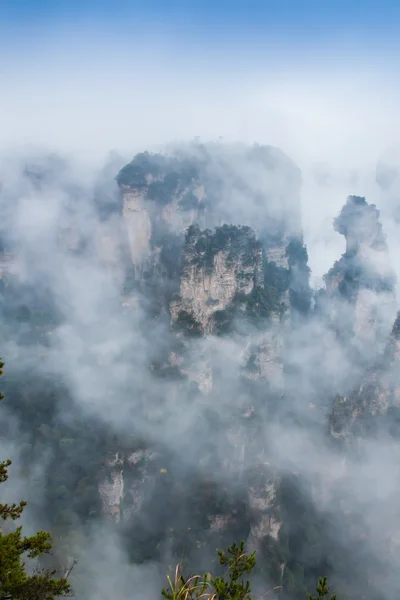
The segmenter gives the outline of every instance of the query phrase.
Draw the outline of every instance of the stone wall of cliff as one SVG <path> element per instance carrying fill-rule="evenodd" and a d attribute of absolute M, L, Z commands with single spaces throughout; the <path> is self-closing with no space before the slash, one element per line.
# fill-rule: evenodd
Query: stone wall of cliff
<path fill-rule="evenodd" d="M 155 376 L 173 372 L 179 374 L 180 393 L 186 394 L 194 383 L 197 392 L 217 403 L 220 375 L 213 373 L 221 367 L 216 343 L 207 343 L 207 338 L 235 339 L 237 372 L 233 372 L 232 386 L 237 381 L 232 403 L 238 416 L 219 435 L 221 444 L 226 444 L 219 477 L 237 480 L 249 517 L 244 517 L 236 504 L 219 512 L 211 507 L 204 507 L 209 526 L 205 528 L 205 541 L 215 535 L 229 535 L 238 527 L 243 527 L 251 547 L 261 547 L 269 539 L 278 544 L 282 520 L 277 494 L 280 483 L 279 476 L 266 466 L 265 449 L 255 448 L 252 442 L 252 423 L 263 416 L 266 400 L 262 401 L 262 389 L 281 398 L 284 392 L 285 331 L 290 325 L 293 290 L 300 295 L 297 253 L 300 257 L 302 247 L 299 218 L 299 195 L 300 177 L 295 167 L 278 153 L 257 151 L 255 155 L 240 150 L 231 166 L 218 148 L 219 166 L 212 152 L 205 157 L 193 156 L 189 162 L 181 154 L 178 159 L 140 154 L 117 177 L 122 196 L 122 217 L 127 231 L 135 277 L 141 279 L 145 270 L 159 279 L 162 255 L 172 237 L 181 245 L 176 293 L 169 302 L 171 333 L 179 341 L 154 368 Z M 147 458 L 140 468 L 136 468 L 130 452 L 107 458 L 99 487 L 104 517 L 131 522 L 145 510 L 144 502 L 163 484 L 173 490 L 179 483 L 170 479 L 169 469 L 160 469 L 153 450 L 146 448 Z M 237 202 L 241 193 L 248 197 L 248 227 L 245 214 L 240 214 L 241 224 L 224 223 L 224 215 L 233 211 L 224 202 Z M 257 220 L 254 206 L 263 206 L 263 219 L 268 212 L 268 219 Z M 258 386 L 259 401 L 254 398 L 247 386 Z M 250 486 L 247 480 L 249 463 L 255 474 Z M 200 452 L 198 469 L 203 472 L 205 459 Z M 262 173 L 265 196 L 260 188 L 260 168 Z M 213 477 L 214 465 L 208 473 Z"/>
<path fill-rule="evenodd" d="M 172 323 L 187 315 L 199 324 L 202 333 L 212 333 L 217 326 L 212 317 L 230 307 L 235 297 L 240 294 L 247 296 L 254 290 L 255 286 L 263 286 L 262 275 L 262 254 L 261 247 L 257 242 L 253 231 L 249 228 L 222 226 L 213 233 L 193 227 L 188 230 L 184 250 L 184 257 L 179 296 L 172 301 L 170 306 Z"/>
<path fill-rule="evenodd" d="M 395 286 L 394 272 L 390 264 L 386 242 L 379 219 L 379 212 L 373 204 L 369 205 L 363 197 L 349 196 L 339 216 L 335 221 L 335 229 L 346 238 L 346 251 L 325 277 L 330 313 L 334 329 L 341 335 L 350 340 L 361 356 L 373 358 L 375 354 L 383 351 L 396 315 Z"/>

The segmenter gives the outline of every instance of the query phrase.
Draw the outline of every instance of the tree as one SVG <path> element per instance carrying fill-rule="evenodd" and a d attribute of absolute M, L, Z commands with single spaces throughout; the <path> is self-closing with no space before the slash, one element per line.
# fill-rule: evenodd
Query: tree
<path fill-rule="evenodd" d="M 249 556 L 245 551 L 243 540 L 240 545 L 234 543 L 224 551 L 217 550 L 220 565 L 228 568 L 224 576 L 211 577 L 211 574 L 206 574 L 202 577 L 198 576 L 193 576 L 186 579 L 182 573 L 182 564 L 176 567 L 174 582 L 168 575 L 169 589 L 162 589 L 162 595 L 168 600 L 252 600 L 250 582 L 244 578 L 252 572 L 256 564 L 255 550 Z M 329 589 L 326 576 L 319 579 L 316 589 L 318 596 L 307 595 L 309 600 L 337 600 L 337 595 L 332 595 L 329 599 Z M 269 591 L 283 590 L 284 586 L 280 585 L 273 588 Z"/>
<path fill-rule="evenodd" d="M 254 568 L 256 563 L 255 552 L 249 555 L 245 551 L 243 541 L 240 545 L 234 544 L 227 548 L 226 551 L 217 550 L 220 565 L 228 568 L 224 576 L 217 576 L 213 578 L 210 574 L 205 574 L 202 578 L 199 576 L 190 577 L 186 580 L 181 571 L 181 565 L 177 566 L 174 582 L 168 576 L 169 590 L 162 589 L 162 595 L 168 600 L 198 600 L 202 598 L 209 600 L 251 600 L 251 586 L 248 580 L 245 581 L 245 576 L 250 574 Z"/>
<path fill-rule="evenodd" d="M 0 530 L 0 600 L 52 600 L 59 596 L 68 596 L 72 595 L 70 586 L 66 576 L 61 578 L 55 578 L 56 572 L 46 569 L 37 569 L 31 574 L 26 572 L 25 558 L 36 559 L 49 552 L 52 547 L 50 534 L 44 531 L 39 531 L 35 536 L 23 537 L 22 532 L 22 527 L 18 527 L 13 531 L 6 533 Z M 8 519 L 15 520 L 20 517 L 26 505 L 25 500 L 17 504 L 0 504 L 0 516 L 3 521 Z M 0 462 L 0 483 L 4 483 L 8 478 L 8 468 L 11 464 L 10 460 Z M 3 375 L 4 364 L 0 359 L 0 376 Z M 0 392 L 0 401 L 4 398 Z"/>
<path fill-rule="evenodd" d="M 244 544 L 243 540 L 239 546 L 235 544 L 227 548 L 226 552 L 221 550 L 216 550 L 219 558 L 220 565 L 228 567 L 227 578 L 218 576 L 211 580 L 216 592 L 216 598 L 219 600 L 250 600 L 250 596 L 251 588 L 249 580 L 245 581 L 244 577 L 252 572 L 256 564 L 255 551 L 249 555 L 245 554 Z"/>
<path fill-rule="evenodd" d="M 308 595 L 309 600 L 319 600 L 323 599 L 328 596 L 329 596 L 329 588 L 327 582 L 327 577 L 323 577 L 318 580 L 318 584 L 316 590 L 318 595 L 313 597 L 310 593 L 309 596 Z M 337 600 L 337 596 L 336 595 L 332 595 L 329 600 Z"/>

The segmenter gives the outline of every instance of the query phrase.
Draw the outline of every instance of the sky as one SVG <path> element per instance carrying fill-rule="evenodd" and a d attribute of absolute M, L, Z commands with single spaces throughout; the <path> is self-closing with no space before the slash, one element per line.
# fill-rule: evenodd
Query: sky
<path fill-rule="evenodd" d="M 6 172 L 10 189 L 18 196 L 18 181 L 11 168 L 13 155 L 24 158 L 32 148 L 55 150 L 72 159 L 74 180 L 81 181 L 74 170 L 81 168 L 86 182 L 86 167 L 101 164 L 110 151 L 117 151 L 129 160 L 136 151 L 157 149 L 170 142 L 194 139 L 256 142 L 278 146 L 300 166 L 303 176 L 302 215 L 313 285 L 320 285 L 322 277 L 344 251 L 344 238 L 333 230 L 332 223 L 349 194 L 364 195 L 381 209 L 394 267 L 400 280 L 400 235 L 390 213 L 392 198 L 386 206 L 374 179 L 378 158 L 397 144 L 400 119 L 399 60 L 400 2 L 396 1 L 348 0 L 130 0 L 0 0 L 0 173 Z M 107 295 L 98 293 L 104 283 L 95 258 L 91 256 L 80 271 L 69 257 L 65 267 L 55 250 L 52 223 L 63 206 L 64 194 L 52 189 L 43 198 L 22 189 L 23 203 L 16 233 L 38 271 L 49 272 L 59 299 L 72 297 L 72 310 L 68 309 L 69 325 L 57 333 L 58 352 L 51 357 L 69 377 L 78 399 L 86 398 L 89 407 L 102 381 L 100 400 L 108 410 L 110 399 L 105 392 L 131 379 L 131 354 L 125 352 L 137 330 L 126 328 Z M 148 337 L 133 344 L 139 377 L 146 371 Z M 373 472 L 393 483 L 391 464 L 383 451 L 373 455 L 378 465 Z M 295 453 L 303 470 L 314 468 L 315 448 L 303 453 L 302 440 Z M 320 332 L 313 337 L 309 333 L 299 360 L 312 363 L 315 339 L 319 344 Z M 383 486 L 365 484 L 361 474 L 360 497 L 368 490 L 373 502 Z M 95 225 L 91 212 L 82 211 L 82 230 L 90 232 Z M 78 363 L 83 355 L 101 368 L 100 372 Z M 223 350 L 224 359 L 239 354 L 234 346 Z M 335 345 L 328 357 L 333 365 L 338 359 Z M 50 196 L 55 214 L 47 209 Z M 289 441 L 281 448 L 294 448 Z"/>
<path fill-rule="evenodd" d="M 319 0 L 175 0 L 2 0 L 0 7 L 1 61 L 4 67 L 17 56 L 24 55 L 25 61 L 38 48 L 49 50 L 55 38 L 62 38 L 72 51 L 78 36 L 83 35 L 86 39 L 101 36 L 105 43 L 114 43 L 116 38 L 130 45 L 143 38 L 165 37 L 170 47 L 178 47 L 189 55 L 200 53 L 222 54 L 227 51 L 237 59 L 238 55 L 255 60 L 255 53 L 264 59 L 272 47 L 294 59 L 299 56 L 314 60 L 321 52 L 326 58 L 346 48 L 353 56 L 367 52 L 370 60 L 375 60 L 378 56 L 386 58 L 396 44 L 397 33 L 400 22 L 400 8 L 396 0 Z"/>
<path fill-rule="evenodd" d="M 179 136 L 210 135 L 208 129 L 215 131 L 215 137 L 224 136 L 230 131 L 233 137 L 265 135 L 250 123 L 261 107 L 241 102 L 242 96 L 259 98 L 259 105 L 267 104 L 260 88 L 267 89 L 268 101 L 278 106 L 286 121 L 299 117 L 299 103 L 313 102 L 306 110 L 316 116 L 316 125 L 321 128 L 320 112 L 326 110 L 333 124 L 337 110 L 343 110 L 343 97 L 358 95 L 357 105 L 376 102 L 381 90 L 389 102 L 387 87 L 397 88 L 395 77 L 399 59 L 398 29 L 400 22 L 400 7 L 396 1 L 294 0 L 117 0 L 2 0 L 0 4 L 0 72 L 4 87 L 0 104 L 0 126 L 2 142 L 18 143 L 30 139 L 40 143 L 48 126 L 61 145 L 66 132 L 57 132 L 61 125 L 60 111 L 64 116 L 64 127 L 71 136 L 70 118 L 79 119 L 81 132 L 85 133 L 89 120 L 91 137 L 104 130 L 103 139 L 115 146 L 128 145 L 121 134 L 116 112 L 128 130 L 136 126 L 134 111 L 125 117 L 126 104 L 146 104 L 149 114 L 163 113 L 163 107 L 188 115 L 181 128 L 171 119 L 171 134 L 158 124 L 159 136 L 149 135 L 147 143 L 162 142 L 174 132 Z M 194 113 L 187 110 L 188 105 L 196 103 L 197 96 L 202 107 Z M 289 102 L 296 97 L 295 108 L 288 109 Z M 89 114 L 81 110 L 86 102 L 90 107 Z M 272 108 L 266 117 L 276 121 Z M 57 127 L 52 122 L 52 114 L 57 114 Z M 339 96 L 333 100 L 332 85 Z M 218 125 L 206 126 L 213 118 Z"/>
<path fill-rule="evenodd" d="M 312 237 L 318 239 L 320 229 L 331 230 L 332 219 L 349 192 L 375 198 L 374 178 L 377 159 L 397 144 L 396 134 L 400 120 L 399 47 L 400 6 L 396 1 L 292 0 L 201 0 L 85 0 L 0 0 L 0 155 L 25 152 L 27 147 L 53 149 L 90 164 L 104 160 L 110 151 L 117 151 L 128 159 L 138 151 L 163 147 L 167 142 L 193 139 L 256 142 L 279 146 L 300 166 L 306 179 L 304 197 L 313 198 L 304 208 L 306 228 L 314 221 Z M 326 205 L 320 205 L 321 190 L 313 184 L 314 173 L 328 169 L 331 173 L 331 186 L 323 191 Z M 324 238 L 324 252 L 315 252 L 315 270 L 322 273 L 337 250 L 335 243 L 331 253 Z"/>
<path fill-rule="evenodd" d="M 2 22 L 6 25 L 17 26 L 29 24 L 39 24 L 45 28 L 67 20 L 76 23 L 84 20 L 121 26 L 139 26 L 157 21 L 167 25 L 195 27 L 208 33 L 229 34 L 229 28 L 242 33 L 248 32 L 261 34 L 275 30 L 280 33 L 290 30 L 308 32 L 314 30 L 315 35 L 322 27 L 321 33 L 325 35 L 333 30 L 352 30 L 355 35 L 379 29 L 383 34 L 389 29 L 394 32 L 399 21 L 400 9 L 396 0 L 362 0 L 364 2 L 340 0 L 229 0 L 202 0 L 131 0 L 83 0 L 2 0 Z"/>

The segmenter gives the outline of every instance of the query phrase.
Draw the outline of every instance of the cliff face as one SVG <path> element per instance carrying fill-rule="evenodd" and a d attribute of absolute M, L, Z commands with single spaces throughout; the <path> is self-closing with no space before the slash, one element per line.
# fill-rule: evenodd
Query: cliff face
<path fill-rule="evenodd" d="M 192 224 L 214 228 L 222 224 L 249 225 L 254 229 L 257 236 L 267 234 L 279 240 L 284 235 L 297 236 L 301 233 L 299 192 L 301 181 L 300 171 L 281 151 L 272 147 L 212 145 L 194 146 L 178 151 L 172 156 L 144 153 L 138 155 L 117 174 L 117 181 L 122 193 L 123 207 L 122 211 L 129 237 L 133 263 L 139 277 L 144 264 L 154 250 L 164 245 L 167 236 L 173 234 L 181 237 Z M 278 242 L 276 248 L 272 242 L 270 248 L 270 260 L 285 265 L 285 246 Z"/>
<path fill-rule="evenodd" d="M 334 224 L 336 230 L 346 238 L 346 252 L 335 264 L 326 276 L 326 285 L 330 307 L 330 314 L 334 328 L 342 337 L 351 338 L 351 343 L 366 359 L 382 352 L 386 344 L 396 313 L 395 292 L 394 294 L 395 276 L 390 264 L 386 242 L 379 219 L 379 212 L 374 205 L 369 205 L 362 197 L 350 196 Z"/>
<path fill-rule="evenodd" d="M 387 244 L 379 219 L 379 212 L 374 205 L 368 205 L 364 198 L 350 196 L 335 223 L 335 229 L 346 237 L 346 252 L 327 275 L 326 280 L 333 328 L 340 337 L 344 346 L 353 358 L 354 367 L 358 366 L 358 380 L 347 393 L 336 396 L 332 408 L 330 420 L 330 431 L 333 437 L 350 442 L 356 438 L 379 430 L 390 411 L 398 406 L 398 326 L 399 316 L 396 320 L 395 276 L 389 261 Z M 353 373 L 357 373 L 357 369 L 353 367 Z M 354 359 L 354 349 L 357 353 Z"/>
<path fill-rule="evenodd" d="M 157 475 L 157 464 L 153 467 L 153 463 L 159 462 L 159 455 L 148 449 L 140 449 L 135 451 L 112 454 L 104 460 L 103 472 L 99 482 L 99 492 L 101 500 L 102 512 L 105 519 L 114 523 L 129 522 L 135 514 L 139 513 L 144 507 L 146 500 L 154 491 Z M 158 469 L 158 477 L 163 475 L 163 469 Z"/>
<path fill-rule="evenodd" d="M 61 265 L 74 268 L 82 258 L 87 273 L 95 271 L 105 292 L 106 318 L 122 308 L 124 313 L 117 315 L 117 334 L 130 326 L 122 356 L 118 353 L 120 337 L 111 343 L 116 374 L 108 407 L 117 413 L 120 399 L 132 416 L 123 432 L 114 433 L 107 421 L 99 431 L 84 414 L 77 434 L 72 419 L 55 428 L 59 406 L 65 407 L 66 390 L 43 386 L 51 411 L 48 425 L 46 410 L 31 411 L 31 381 L 24 388 L 21 411 L 37 421 L 39 441 L 51 440 L 55 464 L 52 474 L 57 483 L 49 496 L 51 504 L 63 496 L 60 519 L 74 520 L 64 513 L 67 502 L 62 486 L 71 480 L 82 497 L 82 512 L 101 513 L 103 519 L 118 524 L 117 530 L 129 539 L 130 558 L 137 562 L 194 557 L 194 563 L 235 539 L 244 539 L 259 552 L 260 564 L 273 566 L 272 581 L 290 586 L 294 576 L 302 593 L 307 570 L 313 580 L 331 560 L 332 548 L 314 501 L 315 495 L 324 496 L 326 478 L 318 474 L 291 473 L 291 460 L 298 467 L 298 456 L 280 457 L 281 430 L 315 434 L 324 452 L 328 412 L 330 434 L 339 442 L 351 442 L 383 428 L 400 429 L 399 316 L 390 335 L 394 311 L 394 280 L 377 209 L 362 198 L 349 197 L 334 226 L 346 239 L 346 251 L 326 276 L 326 289 L 313 295 L 310 289 L 307 251 L 302 241 L 299 211 L 300 174 L 291 161 L 274 148 L 228 148 L 222 145 L 179 150 L 171 156 L 140 154 L 117 174 L 119 196 L 101 197 L 86 210 L 75 199 L 62 214 L 53 247 Z M 54 274 L 54 267 L 21 286 L 14 271 L 16 251 L 0 254 L 0 315 L 3 335 L 20 336 L 21 345 L 38 340 L 50 355 L 54 349 L 45 334 L 69 322 L 69 304 L 62 301 L 61 312 L 46 274 Z M 101 336 L 104 320 L 96 321 L 93 293 L 83 293 L 95 332 L 89 326 L 88 345 L 100 343 L 100 368 L 106 369 L 109 346 Z M 31 259 L 25 249 L 26 271 L 33 267 L 41 241 L 34 237 Z M 74 441 L 84 439 L 90 473 L 85 472 L 85 451 L 73 452 Z M 339 507 L 340 525 L 349 521 Z M 106 323 L 105 340 L 114 323 Z M 300 471 L 309 457 L 300 457 Z M 88 213 L 95 222 L 86 227 Z"/>
<path fill-rule="evenodd" d="M 130 246 L 132 262 L 134 266 L 136 275 L 139 275 L 144 261 L 149 258 L 151 251 L 150 243 L 151 235 L 151 223 L 149 215 L 149 211 L 145 204 L 145 196 L 143 191 L 137 188 L 129 189 L 123 193 L 123 216 L 126 226 Z"/>
<path fill-rule="evenodd" d="M 265 448 L 253 447 L 251 429 L 267 408 L 262 398 L 266 390 L 281 397 L 284 391 L 285 330 L 289 327 L 292 310 L 308 310 L 308 283 L 307 258 L 300 235 L 299 210 L 299 173 L 280 152 L 258 150 L 254 154 L 246 150 L 224 154 L 219 148 L 173 159 L 162 156 L 139 155 L 119 173 L 117 180 L 122 194 L 122 215 L 127 231 L 136 280 L 169 280 L 168 288 L 176 290 L 166 306 L 169 313 L 173 343 L 169 351 L 151 367 L 155 377 L 177 377 L 181 394 L 187 394 L 189 402 L 201 402 L 201 396 L 209 396 L 211 403 L 218 403 L 222 369 L 218 352 L 218 340 L 234 340 L 236 371 L 232 369 L 232 385 L 236 387 L 231 400 L 236 416 L 228 426 L 218 431 L 218 438 L 225 449 L 220 462 L 216 454 L 211 462 L 207 453 L 199 450 L 196 488 L 206 468 L 209 480 L 204 484 L 209 494 L 214 485 L 213 477 L 237 481 L 242 494 L 240 502 L 227 503 L 221 511 L 207 500 L 201 511 L 207 519 L 197 544 L 209 544 L 215 535 L 230 537 L 238 527 L 253 547 L 259 548 L 269 539 L 278 544 L 282 518 L 277 498 L 280 482 L 278 475 L 265 466 Z M 107 458 L 99 487 L 104 517 L 129 523 L 143 517 L 161 486 L 166 486 L 173 496 L 180 483 L 171 479 L 169 466 L 160 470 L 154 451 L 147 447 L 147 459 L 136 469 L 131 451 Z M 237 202 L 241 194 L 248 198 L 248 227 L 245 214 L 235 215 L 234 207 L 224 204 Z M 180 268 L 171 270 L 165 255 L 172 239 L 176 253 L 168 259 Z M 222 224 L 226 213 L 245 221 L 238 224 Z M 171 525 L 170 543 L 174 544 L 180 527 Z M 251 482 L 247 481 L 249 463 L 252 467 Z M 243 501 L 249 516 L 241 514 Z M 256 385 L 258 397 L 252 391 Z M 185 494 L 191 494 L 189 484 Z"/>
<path fill-rule="evenodd" d="M 400 319 L 400 313 L 398 313 L 384 353 L 378 357 L 376 361 L 361 378 L 360 383 L 347 395 L 337 396 L 333 404 L 330 420 L 330 432 L 333 437 L 350 442 L 358 437 L 365 437 L 369 434 L 387 426 L 400 407 L 400 379 L 399 375 L 400 359 L 400 337 L 399 333 Z"/>
<path fill-rule="evenodd" d="M 185 241 L 183 265 L 179 296 L 171 302 L 171 311 L 172 323 L 186 319 L 195 321 L 202 333 L 213 333 L 218 327 L 218 317 L 230 306 L 237 295 L 248 296 L 258 286 L 263 286 L 262 275 L 262 246 L 257 242 L 253 231 L 247 227 L 234 227 L 222 226 L 213 233 L 194 227 L 189 228 Z"/>
<path fill-rule="evenodd" d="M 257 381 L 262 380 L 266 382 L 273 388 L 282 392 L 284 388 L 284 376 L 283 372 L 284 364 L 284 333 L 282 325 L 274 314 L 275 320 L 272 320 L 268 330 L 258 336 L 252 336 L 249 346 L 246 350 L 245 358 L 246 372 L 246 376 Z"/>
<path fill-rule="evenodd" d="M 138 155 L 118 173 L 117 180 L 121 190 L 123 206 L 122 213 L 126 226 L 131 252 L 131 256 L 137 278 L 141 277 L 143 269 L 153 253 L 157 253 L 167 234 L 183 235 L 185 231 L 199 216 L 202 210 L 202 203 L 204 195 L 204 186 L 200 183 L 196 164 L 191 164 L 186 161 L 161 155 L 151 155 L 144 153 Z"/>
<path fill-rule="evenodd" d="M 247 376 L 253 379 L 263 378 L 283 389 L 283 342 L 281 320 L 290 318 L 292 286 L 295 294 L 297 284 L 296 261 L 290 262 L 288 249 L 293 239 L 300 240 L 299 193 L 301 178 L 298 170 L 284 154 L 275 148 L 211 145 L 182 149 L 174 156 L 139 154 L 117 176 L 123 199 L 122 213 L 128 234 L 135 281 L 152 282 L 152 294 L 164 299 L 164 311 L 170 311 L 172 330 L 185 336 L 226 335 L 232 333 L 236 321 L 250 320 L 254 330 L 257 319 L 262 321 L 261 332 L 243 340 L 242 361 Z M 208 394 L 212 388 L 212 360 L 186 340 L 185 353 L 191 352 L 191 360 L 173 352 L 167 362 L 176 368 Z M 221 224 L 225 218 L 241 221 L 238 225 Z M 308 287 L 308 272 L 303 282 Z M 251 222 L 253 228 L 241 223 Z M 213 229 L 200 229 L 205 225 Z"/>
<path fill-rule="evenodd" d="M 99 482 L 99 492 L 101 500 L 103 513 L 104 517 L 118 523 L 121 517 L 121 505 L 124 494 L 124 486 L 123 467 L 124 461 L 122 453 L 118 453 L 105 459 L 104 471 L 103 475 Z"/>
<path fill-rule="evenodd" d="M 185 240 L 184 253 L 179 292 L 170 303 L 171 322 L 174 330 L 190 337 L 207 335 L 226 336 L 234 335 L 238 344 L 240 363 L 244 376 L 250 379 L 266 381 L 270 387 L 283 392 L 283 373 L 284 331 L 289 325 L 291 304 L 290 285 L 292 272 L 287 254 L 288 242 L 284 240 L 281 248 L 274 252 L 269 248 L 265 249 L 250 227 L 224 226 L 211 230 L 202 231 L 196 226 L 189 227 Z M 193 361 L 201 367 L 202 359 Z M 211 389 L 212 375 L 207 380 Z"/>

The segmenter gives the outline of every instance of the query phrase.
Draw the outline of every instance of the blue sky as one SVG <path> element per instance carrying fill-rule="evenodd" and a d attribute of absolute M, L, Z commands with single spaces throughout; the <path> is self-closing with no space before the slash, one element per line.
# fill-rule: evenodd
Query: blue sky
<path fill-rule="evenodd" d="M 350 34 L 360 38 L 376 35 L 385 36 L 394 34 L 400 23 L 400 3 L 395 0 L 208 0 L 16 0 L 0 0 L 0 21 L 3 29 L 15 30 L 21 27 L 39 27 L 43 33 L 48 29 L 66 25 L 119 28 L 128 31 L 142 26 L 147 28 L 156 23 L 170 29 L 209 37 L 226 36 L 257 36 L 261 38 L 266 35 L 314 36 L 316 40 L 342 33 Z"/>
<path fill-rule="evenodd" d="M 163 39 L 164 50 L 173 52 L 177 60 L 202 58 L 212 54 L 212 61 L 262 61 L 271 57 L 271 50 L 291 62 L 332 60 L 338 64 L 340 53 L 348 60 L 378 60 L 385 62 L 387 58 L 397 63 L 399 55 L 400 5 L 399 0 L 0 0 L 0 67 L 6 68 L 12 62 L 30 62 L 37 49 L 52 57 L 79 45 L 79 40 L 92 41 L 97 38 L 99 50 L 103 52 L 118 45 L 133 47 L 145 39 Z M 80 48 L 79 52 L 85 55 L 86 50 Z"/>
<path fill-rule="evenodd" d="M 339 150 L 345 145 L 353 160 L 369 150 L 375 155 L 374 145 L 387 146 L 399 121 L 400 92 L 398 81 L 400 5 L 397 0 L 42 0 L 0 0 L 0 73 L 3 92 L 0 96 L 0 144 L 22 143 L 26 140 L 82 148 L 87 145 L 89 154 L 95 150 L 158 144 L 176 137 L 182 139 L 198 136 L 253 140 L 281 145 L 301 160 L 306 154 L 340 156 Z"/>
<path fill-rule="evenodd" d="M 82 163 L 101 162 L 111 149 L 120 152 L 128 159 L 138 150 L 164 148 L 169 142 L 194 139 L 256 142 L 277 145 L 294 159 L 310 182 L 306 195 L 311 199 L 313 230 L 307 234 L 321 250 L 314 253 L 315 260 L 326 257 L 327 264 L 313 264 L 315 272 L 324 273 L 338 255 L 335 236 L 330 255 L 326 240 L 319 246 L 319 231 L 331 231 L 331 223 L 357 172 L 357 184 L 351 184 L 351 193 L 375 196 L 374 171 L 379 154 L 397 144 L 400 115 L 399 47 L 400 0 L 39 0 L 0 0 L 0 157 L 24 153 L 29 146 L 65 153 Z M 332 194 L 321 203 L 321 191 L 312 184 L 315 166 L 324 169 L 327 164 L 333 177 Z"/>

